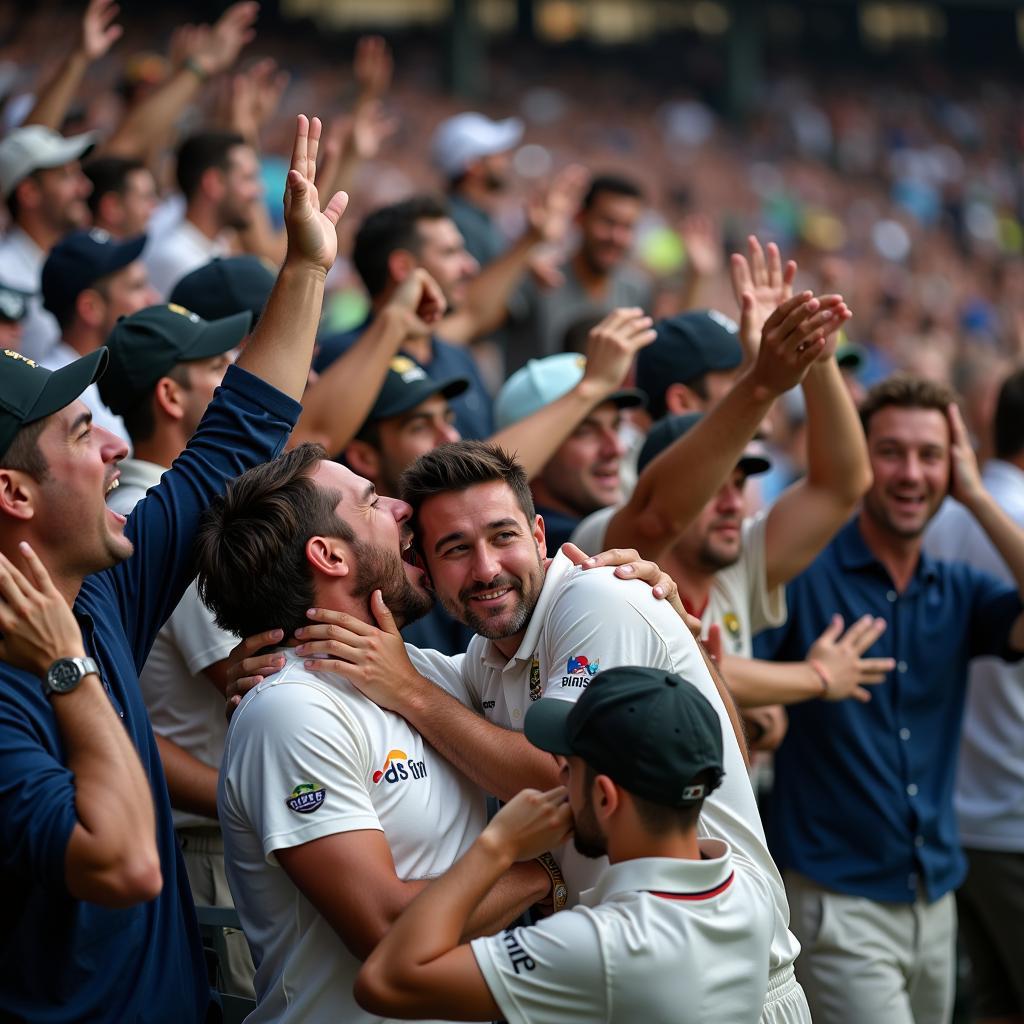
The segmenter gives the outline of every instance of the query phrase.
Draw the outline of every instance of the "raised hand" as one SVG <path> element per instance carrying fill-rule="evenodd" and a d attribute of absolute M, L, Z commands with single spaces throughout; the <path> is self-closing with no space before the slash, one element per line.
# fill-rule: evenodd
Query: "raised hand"
<path fill-rule="evenodd" d="M 959 408 L 955 403 L 951 403 L 946 411 L 950 432 L 950 458 L 951 462 L 950 495 L 970 509 L 976 499 L 985 493 L 978 462 Z"/>
<path fill-rule="evenodd" d="M 529 202 L 527 212 L 529 227 L 540 243 L 559 244 L 565 237 L 571 222 L 578 210 L 589 177 L 586 169 L 578 165 L 570 165 L 557 174 L 547 189 L 535 194 Z"/>
<path fill-rule="evenodd" d="M 741 341 L 749 358 L 753 358 L 757 351 L 763 327 L 774 310 L 792 296 L 792 287 L 798 265 L 791 259 L 783 266 L 778 245 L 769 242 L 765 251 L 756 237 L 752 234 L 748 238 L 749 259 L 738 252 L 730 256 L 730 276 L 737 303 L 746 318 L 741 317 Z M 744 295 L 749 295 L 749 302 L 745 306 Z"/>
<path fill-rule="evenodd" d="M 310 121 L 304 114 L 297 117 L 296 132 L 284 199 L 284 216 L 288 239 L 287 259 L 319 266 L 325 273 L 331 268 L 337 255 L 338 242 L 336 231 L 337 225 L 348 204 L 348 195 L 343 192 L 336 192 L 322 212 L 315 182 L 316 160 L 322 126 L 319 118 L 315 117 Z"/>
<path fill-rule="evenodd" d="M 255 37 L 254 25 L 259 11 L 258 3 L 246 0 L 230 6 L 210 29 L 197 37 L 191 58 L 207 76 L 218 74 L 230 68 L 236 61 L 243 47 Z"/>
<path fill-rule="evenodd" d="M 584 379 L 593 383 L 596 392 L 603 396 L 609 394 L 620 387 L 638 351 L 655 341 L 656 333 L 653 329 L 653 320 L 637 307 L 624 307 L 613 310 L 588 333 Z"/>
<path fill-rule="evenodd" d="M 91 0 L 82 17 L 79 48 L 81 52 L 89 62 L 101 59 L 123 33 L 123 27 L 113 22 L 120 10 L 114 0 Z"/>
<path fill-rule="evenodd" d="M 397 118 L 385 114 L 382 104 L 379 100 L 374 99 L 358 104 L 351 118 L 344 127 L 343 154 L 361 161 L 373 160 L 378 156 L 383 145 L 397 131 L 399 122 Z"/>
<path fill-rule="evenodd" d="M 506 803 L 485 828 L 480 838 L 481 844 L 493 846 L 495 851 L 510 857 L 515 861 L 531 860 L 561 844 L 571 832 L 573 820 L 566 787 L 557 787 L 546 792 L 533 789 L 524 789 Z"/>
<path fill-rule="evenodd" d="M 380 99 L 387 93 L 390 87 L 393 71 L 393 58 L 389 47 L 384 37 L 373 35 L 361 37 L 357 43 L 353 63 L 353 73 L 359 88 L 360 100 Z"/>
<path fill-rule="evenodd" d="M 407 336 L 422 337 L 430 334 L 432 330 L 431 325 L 439 321 L 446 311 L 446 301 L 440 287 L 425 269 L 417 268 L 394 292 L 385 309 L 399 313 L 406 326 Z"/>
<path fill-rule="evenodd" d="M 682 218 L 677 227 L 677 232 L 684 245 L 687 269 L 698 277 L 707 278 L 719 273 L 722 266 L 722 238 L 717 224 L 713 219 L 703 214 L 691 213 Z"/>
<path fill-rule="evenodd" d="M 887 674 L 896 666 L 893 658 L 863 658 L 862 656 L 886 630 L 886 620 L 866 615 L 860 618 L 843 634 L 844 619 L 836 613 L 829 625 L 808 651 L 807 661 L 821 677 L 825 686 L 822 698 L 831 701 L 843 700 L 851 697 L 861 702 L 867 702 L 872 698 L 865 686 L 884 682 Z"/>
<path fill-rule="evenodd" d="M 67 602 L 57 589 L 41 561 L 26 541 L 19 545 L 25 568 L 23 573 L 4 554 L 0 555 L 0 660 L 43 678 L 51 664 L 61 657 L 84 657 L 84 646 L 80 628 Z"/>

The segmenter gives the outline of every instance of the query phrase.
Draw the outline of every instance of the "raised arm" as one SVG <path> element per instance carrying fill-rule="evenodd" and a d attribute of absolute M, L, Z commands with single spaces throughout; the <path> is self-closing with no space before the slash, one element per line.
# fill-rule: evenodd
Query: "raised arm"
<path fill-rule="evenodd" d="M 576 209 L 586 180 L 586 171 L 574 165 L 562 171 L 547 190 L 531 202 L 528 211 L 529 222 L 527 230 L 505 253 L 482 270 L 468 288 L 464 303 L 439 325 L 438 334 L 449 342 L 467 344 L 498 328 L 505 320 L 508 302 L 528 267 L 532 253 L 539 244 L 557 242 L 564 237 Z"/>
<path fill-rule="evenodd" d="M 583 377 L 568 393 L 529 416 L 501 430 L 490 438 L 490 442 L 514 453 L 530 479 L 539 473 L 584 417 L 621 386 L 637 352 L 655 339 L 651 318 L 637 308 L 621 308 L 613 311 L 589 332 L 587 348 L 587 362 Z"/>
<path fill-rule="evenodd" d="M 114 709 L 98 675 L 90 674 L 71 692 L 49 696 L 72 780 L 73 822 L 64 855 L 64 880 L 71 897 L 113 907 L 122 907 L 156 898 L 162 887 L 151 786 L 128 733 Z M 86 653 L 79 625 L 40 561 L 27 543 L 21 545 L 24 573 L 0 554 L 0 660 L 39 677 L 40 685 L 52 663 L 61 658 L 83 658 Z M 24 782 L 55 787 L 53 792 L 35 791 L 36 808 L 24 807 L 26 814 L 57 813 L 63 769 L 35 746 L 32 751 L 34 763 L 22 755 L 20 762 Z M 18 828 L 18 811 L 9 806 L 10 797 L 3 798 L 7 834 L 4 845 L 26 842 L 27 830 Z M 20 755 L 6 736 L 3 752 L 14 759 Z"/>
<path fill-rule="evenodd" d="M 780 305 L 764 325 L 761 342 L 755 361 L 726 396 L 689 431 L 646 466 L 629 501 L 610 519 L 606 536 L 606 546 L 635 546 L 645 558 L 657 559 L 669 548 L 729 475 L 776 397 L 798 384 L 824 350 L 827 336 L 849 316 L 840 296 L 815 297 L 805 291 Z M 753 300 L 749 295 L 744 298 L 744 319 L 753 315 Z"/>
<path fill-rule="evenodd" d="M 123 28 L 113 22 L 120 10 L 114 0 L 90 0 L 82 18 L 80 32 L 74 48 L 62 63 L 53 78 L 39 91 L 34 105 L 24 121 L 25 125 L 40 124 L 59 132 L 80 85 L 90 65 L 104 56 L 123 33 Z"/>

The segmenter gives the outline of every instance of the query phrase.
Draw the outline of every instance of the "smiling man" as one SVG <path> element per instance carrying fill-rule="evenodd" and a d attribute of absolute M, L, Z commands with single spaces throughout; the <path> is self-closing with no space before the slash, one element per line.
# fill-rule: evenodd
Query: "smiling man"
<path fill-rule="evenodd" d="M 888 629 L 866 654 L 894 657 L 897 671 L 868 703 L 811 701 L 792 708 L 789 732 L 776 756 L 776 788 L 787 797 L 772 803 L 768 827 L 793 906 L 793 927 L 805 949 L 797 966 L 816 1020 L 828 1024 L 883 1019 L 894 1024 L 948 1020 L 952 1005 L 956 924 L 953 892 L 966 870 L 958 839 L 952 797 L 969 659 L 985 654 L 1013 661 L 1024 653 L 1024 532 L 1003 513 L 984 486 L 952 392 L 939 384 L 898 376 L 874 386 L 861 410 L 874 480 L 861 509 L 806 571 L 787 586 L 788 625 L 758 640 L 757 654 L 786 661 L 802 658 L 836 609 L 850 622 L 866 614 L 884 619 Z M 948 491 L 972 514 L 1007 564 L 1016 588 L 963 564 L 938 562 L 922 552 L 922 534 Z"/>

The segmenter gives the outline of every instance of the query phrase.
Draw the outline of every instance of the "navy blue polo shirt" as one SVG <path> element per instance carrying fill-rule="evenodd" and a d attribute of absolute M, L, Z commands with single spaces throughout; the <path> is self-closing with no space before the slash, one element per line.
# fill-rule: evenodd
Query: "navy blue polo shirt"
<path fill-rule="evenodd" d="M 964 564 L 939 562 L 922 553 L 913 578 L 902 594 L 865 544 L 857 516 L 843 528 L 810 567 L 787 586 L 788 620 L 784 627 L 761 634 L 755 641 L 755 656 L 783 661 L 800 661 L 837 611 L 848 625 L 865 614 L 885 618 L 888 628 L 864 656 L 895 658 L 897 667 L 883 683 L 871 687 L 871 702 L 814 700 L 790 706 L 788 734 L 775 756 L 774 795 L 766 824 L 771 849 L 780 867 L 799 872 L 827 889 L 880 901 L 912 902 L 921 891 L 932 901 L 959 885 L 965 873 L 952 798 L 969 659 L 985 654 L 1014 659 L 1021 656 L 1008 647 L 1008 633 L 1023 608 L 1017 590 Z"/>
<path fill-rule="evenodd" d="M 65 852 L 76 819 L 74 777 L 66 765 L 56 720 L 39 679 L 0 662 L 0 1018 L 40 1022 L 85 1020 L 179 1024 L 204 1020 L 209 1000 L 207 973 L 188 881 L 177 843 L 160 758 L 138 685 L 138 676 L 160 627 L 170 615 L 192 577 L 191 550 L 199 516 L 230 478 L 279 454 L 302 407 L 238 366 L 230 367 L 187 450 L 129 517 L 125 533 L 135 544 L 135 555 L 117 566 L 86 578 L 74 606 L 88 655 L 96 660 L 115 709 L 122 717 L 152 784 L 163 886 L 157 899 L 128 908 L 113 909 L 71 898 L 65 884 Z"/>
<path fill-rule="evenodd" d="M 535 510 L 543 519 L 545 527 L 545 533 L 546 549 L 548 557 L 555 557 L 563 543 L 568 542 L 572 534 L 581 522 L 581 518 L 568 515 L 560 511 L 536 505 Z"/>
<path fill-rule="evenodd" d="M 494 433 L 492 400 L 487 390 L 474 360 L 466 348 L 447 343 L 435 336 L 431 339 L 432 355 L 430 361 L 422 362 L 403 349 L 402 354 L 415 361 L 435 380 L 439 381 L 454 377 L 464 377 L 470 381 L 469 389 L 449 402 L 455 416 L 455 424 L 463 439 L 485 440 Z M 313 364 L 313 369 L 320 374 L 356 342 L 371 321 L 369 317 L 363 324 L 347 332 L 330 336 L 320 342 Z"/>

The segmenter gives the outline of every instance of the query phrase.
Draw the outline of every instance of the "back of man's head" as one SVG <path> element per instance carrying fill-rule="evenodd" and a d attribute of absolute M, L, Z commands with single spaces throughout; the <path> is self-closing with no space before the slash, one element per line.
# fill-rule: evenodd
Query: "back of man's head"
<path fill-rule="evenodd" d="M 319 485 L 312 477 L 319 463 L 328 456 L 322 446 L 305 443 L 265 464 L 250 469 L 228 484 L 224 494 L 214 499 L 200 523 L 194 546 L 200 596 L 213 611 L 220 627 L 243 637 L 274 628 L 282 628 L 288 636 L 307 621 L 306 610 L 315 603 L 313 574 L 306 555 L 306 542 L 314 535 L 334 536 L 350 542 L 355 537 L 350 527 L 335 513 L 341 494 Z"/>
<path fill-rule="evenodd" d="M 448 217 L 448 212 L 440 200 L 428 195 L 420 195 L 379 209 L 368 215 L 361 224 L 355 237 L 352 260 L 371 298 L 382 294 L 390 282 L 389 259 L 394 250 L 405 249 L 419 257 L 421 241 L 417 231 L 418 222 L 425 220 L 438 220 Z"/>
<path fill-rule="evenodd" d="M 997 458 L 1005 460 L 1020 459 L 1024 454 L 1024 369 L 1020 369 L 1009 376 L 1004 382 L 1000 390 L 995 413 L 994 426 L 995 453 Z"/>
<path fill-rule="evenodd" d="M 204 174 L 212 168 L 226 170 L 228 166 L 231 150 L 237 147 L 246 145 L 245 140 L 240 134 L 228 132 L 205 132 L 190 136 L 182 143 L 177 152 L 176 175 L 177 183 L 187 202 L 191 201 L 199 188 Z"/>
<path fill-rule="evenodd" d="M 633 180 L 624 176 L 615 174 L 601 174 L 592 178 L 590 185 L 581 203 L 582 210 L 587 211 L 593 208 L 602 195 L 611 195 L 642 200 L 644 195 L 641 187 Z"/>

